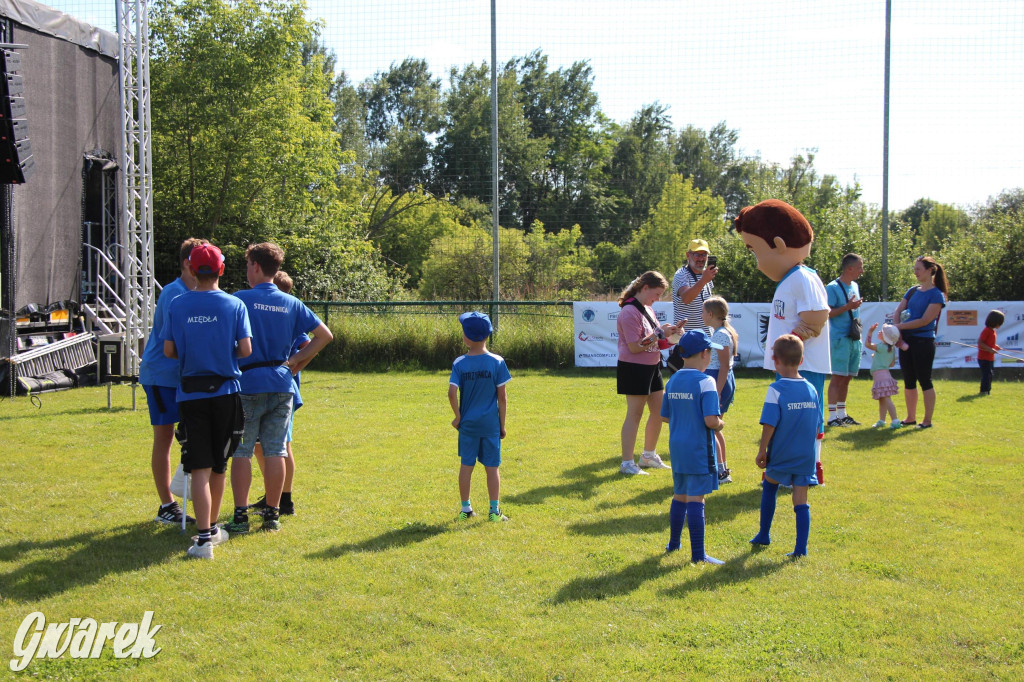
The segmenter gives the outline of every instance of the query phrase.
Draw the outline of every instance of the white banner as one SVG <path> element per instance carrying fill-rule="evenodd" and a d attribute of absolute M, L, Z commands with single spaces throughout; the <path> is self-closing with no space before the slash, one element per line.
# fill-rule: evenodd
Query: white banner
<path fill-rule="evenodd" d="M 1010 355 L 1022 356 L 1020 359 L 996 355 L 996 366 L 1024 366 L 1024 349 L 1021 342 L 1021 334 L 1024 330 L 1024 301 L 1004 301 L 1000 302 L 951 302 L 943 309 L 937 330 L 935 368 L 977 368 L 977 341 L 989 311 L 997 309 L 1005 314 L 1005 323 L 997 331 L 997 342 Z M 620 309 L 615 301 L 600 302 L 575 302 L 573 306 L 575 342 L 575 364 L 579 367 L 615 367 L 618 358 L 616 320 Z M 730 303 L 730 320 L 739 335 L 737 367 L 762 367 L 766 332 L 770 305 L 766 303 Z M 873 323 L 891 322 L 896 303 L 866 303 L 859 308 L 865 334 Z M 654 308 L 660 322 L 672 321 L 672 307 L 669 301 L 655 303 Z M 871 363 L 871 351 L 864 349 L 860 368 L 867 370 Z"/>

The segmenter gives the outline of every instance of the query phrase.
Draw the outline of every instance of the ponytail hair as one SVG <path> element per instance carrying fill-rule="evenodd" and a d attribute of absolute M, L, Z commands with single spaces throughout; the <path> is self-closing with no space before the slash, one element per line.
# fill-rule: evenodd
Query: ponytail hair
<path fill-rule="evenodd" d="M 723 319 L 723 326 L 730 335 L 733 342 L 733 353 L 734 355 L 738 347 L 738 334 L 728 320 L 729 312 L 727 301 L 722 297 L 718 296 L 714 296 L 704 301 L 703 308 L 713 315 L 717 319 Z"/>
<path fill-rule="evenodd" d="M 628 299 L 633 297 L 642 290 L 644 286 L 651 288 L 668 288 L 669 284 L 665 277 L 659 272 L 655 271 L 647 271 L 632 281 L 621 293 L 618 299 L 618 306 L 623 307 Z"/>
<path fill-rule="evenodd" d="M 944 295 L 948 298 L 948 283 L 944 269 L 935 259 L 930 256 L 922 256 L 917 259 L 932 272 L 933 277 L 933 281 L 936 287 L 942 291 Z"/>

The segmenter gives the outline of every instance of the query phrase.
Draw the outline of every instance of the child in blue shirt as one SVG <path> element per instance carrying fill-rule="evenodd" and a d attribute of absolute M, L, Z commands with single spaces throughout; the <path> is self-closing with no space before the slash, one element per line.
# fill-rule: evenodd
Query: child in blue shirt
<path fill-rule="evenodd" d="M 719 488 L 719 481 L 715 432 L 724 428 L 715 380 L 704 373 L 711 359 L 711 349 L 721 350 L 724 346 L 712 342 L 703 331 L 693 330 L 683 335 L 678 344 L 684 367 L 673 374 L 666 386 L 661 409 L 661 418 L 669 424 L 669 444 L 673 474 L 674 492 L 670 508 L 670 539 L 665 551 L 670 553 L 680 549 L 682 528 L 685 520 L 689 529 L 692 561 L 719 565 L 725 562 L 705 554 L 705 510 L 704 497 Z"/>
<path fill-rule="evenodd" d="M 823 413 L 816 388 L 800 375 L 798 370 L 803 358 L 803 342 L 795 335 L 787 334 L 779 337 L 773 345 L 773 359 L 779 378 L 769 386 L 761 415 L 762 435 L 756 462 L 757 466 L 766 470 L 762 486 L 760 531 L 750 542 L 755 545 L 770 545 L 770 530 L 776 507 L 776 497 L 779 485 L 793 486 L 792 496 L 796 518 L 796 544 L 793 552 L 786 555 L 794 557 L 806 555 L 810 523 L 810 513 L 807 498 L 809 486 L 817 485 L 815 459 L 816 442 L 823 428 Z"/>
<path fill-rule="evenodd" d="M 461 461 L 459 485 L 462 504 L 458 519 L 466 519 L 476 516 L 470 501 L 471 479 L 475 464 L 478 460 L 485 466 L 490 503 L 489 520 L 493 522 L 508 521 L 499 509 L 500 487 L 501 439 L 505 438 L 506 398 L 506 384 L 512 379 L 503 358 L 486 350 L 486 341 L 493 329 L 488 315 L 477 312 L 460 314 L 459 320 L 463 328 L 465 344 L 469 347 L 469 352 L 457 358 L 453 363 L 448 394 L 450 404 L 455 416 L 451 425 L 458 430 L 458 451 Z"/>

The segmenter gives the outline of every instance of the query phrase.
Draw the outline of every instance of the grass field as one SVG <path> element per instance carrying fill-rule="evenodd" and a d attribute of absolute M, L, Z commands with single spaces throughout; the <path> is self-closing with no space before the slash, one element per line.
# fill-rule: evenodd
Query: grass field
<path fill-rule="evenodd" d="M 975 381 L 941 381 L 934 429 L 875 432 L 867 426 L 834 430 L 825 437 L 826 487 L 811 491 L 810 557 L 789 561 L 795 525 L 788 500 L 780 499 L 771 548 L 754 554 L 747 541 L 757 531 L 760 474 L 754 465 L 760 407 L 768 381 L 762 373 L 743 374 L 726 430 L 735 482 L 707 498 L 707 551 L 727 562 L 721 567 L 688 564 L 688 550 L 665 557 L 671 472 L 628 478 L 618 474 L 618 433 L 625 407 L 610 372 L 514 370 L 502 475 L 505 524 L 453 521 L 458 506 L 455 447 L 444 372 L 369 374 L 307 372 L 296 427 L 296 511 L 279 534 L 250 534 L 217 548 L 214 562 L 186 561 L 187 538 L 152 521 L 157 505 L 149 471 L 150 430 L 140 389 L 138 412 L 130 411 L 130 387 L 114 387 L 115 408 L 108 411 L 103 387 L 43 395 L 40 410 L 24 399 L 0 402 L 0 649 L 10 654 L 19 624 L 35 610 L 54 623 L 76 618 L 136 622 L 152 609 L 161 653 L 149 660 L 115 660 L 107 647 L 101 660 L 35 660 L 22 675 L 54 679 L 117 677 L 140 679 L 538 679 L 1024 679 L 1024 620 L 1021 616 L 1024 484 L 1021 460 L 1020 383 L 997 383 L 990 399 L 977 399 Z M 867 424 L 877 418 L 868 378 L 852 384 L 849 412 Z M 487 510 L 483 471 L 474 478 L 474 506 Z"/>

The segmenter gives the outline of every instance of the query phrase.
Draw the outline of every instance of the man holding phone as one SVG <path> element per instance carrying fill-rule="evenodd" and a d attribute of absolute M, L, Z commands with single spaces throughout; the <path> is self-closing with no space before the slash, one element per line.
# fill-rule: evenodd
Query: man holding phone
<path fill-rule="evenodd" d="M 702 309 L 704 301 L 713 296 L 713 281 L 718 272 L 716 256 L 711 256 L 708 244 L 704 239 L 692 239 L 689 244 L 687 252 L 687 263 L 678 269 L 673 278 L 672 288 L 674 319 L 675 324 L 684 323 L 684 331 L 699 330 L 709 334 L 709 329 L 703 325 Z"/>

